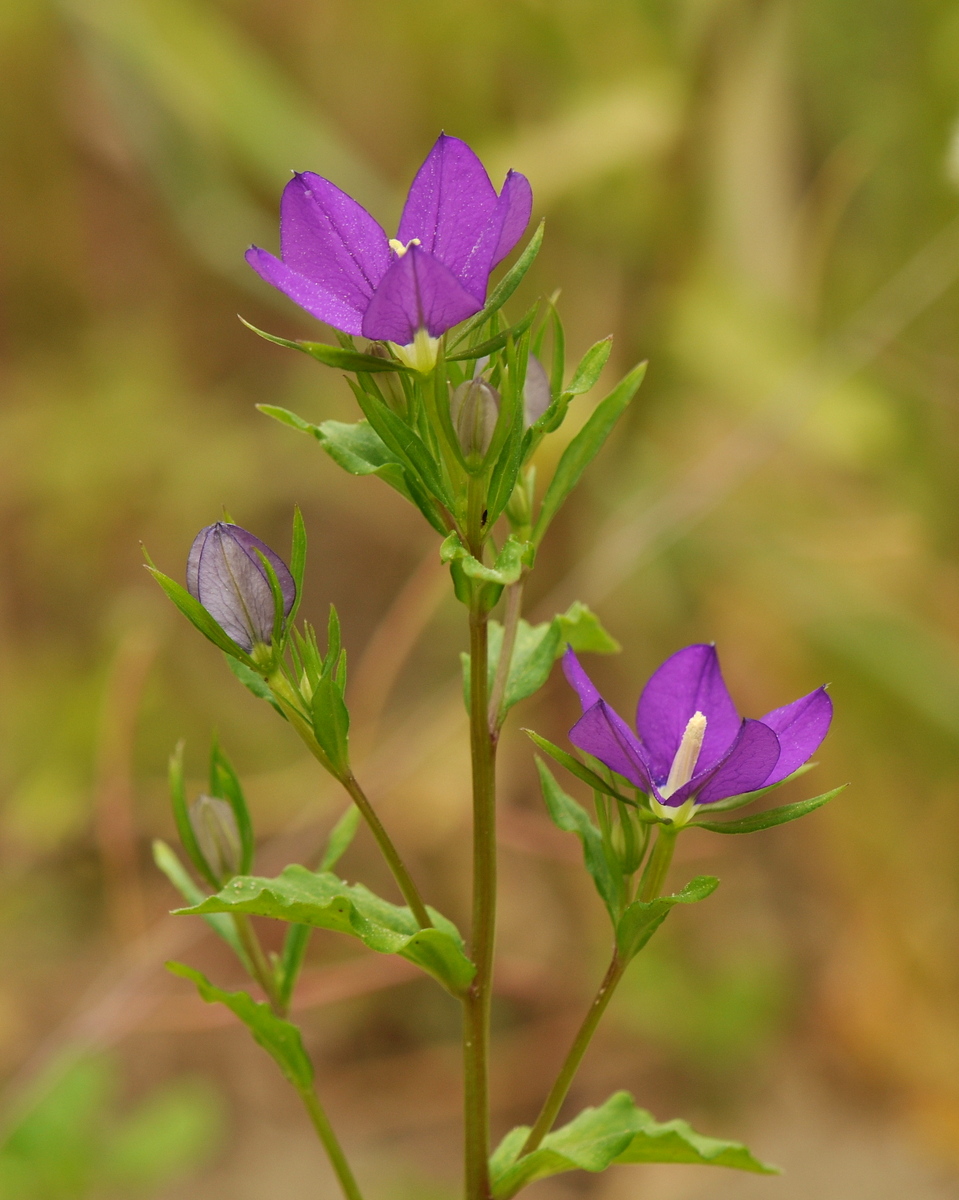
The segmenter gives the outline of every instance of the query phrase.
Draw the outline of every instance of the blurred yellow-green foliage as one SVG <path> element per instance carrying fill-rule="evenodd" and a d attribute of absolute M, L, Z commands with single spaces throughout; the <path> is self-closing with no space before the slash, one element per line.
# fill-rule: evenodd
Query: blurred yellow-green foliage
<path fill-rule="evenodd" d="M 342 804 L 279 722 L 238 687 L 218 656 L 166 605 L 141 568 L 140 544 L 177 576 L 194 532 L 223 511 L 284 549 L 294 501 L 304 508 L 311 541 L 305 614 L 320 622 L 331 600 L 343 617 L 368 789 L 439 907 L 464 923 L 467 828 L 464 733 L 455 677 L 463 625 L 436 563 L 436 537 L 380 482 L 346 477 L 310 442 L 256 414 L 257 401 L 350 420 L 353 400 L 336 374 L 249 335 L 235 313 L 286 336 L 316 336 L 316 327 L 244 266 L 246 244 L 275 245 L 278 196 L 291 168 L 325 173 L 391 225 L 411 175 L 441 127 L 472 142 L 498 182 L 509 166 L 529 174 L 548 238 L 524 294 L 559 289 L 573 355 L 610 331 L 617 340 L 607 382 L 641 356 L 652 365 L 635 407 L 548 538 L 532 600 L 538 614 L 580 597 L 598 610 L 626 650 L 594 667 L 610 698 L 628 710 L 647 672 L 682 643 L 715 639 L 742 710 L 756 715 L 830 680 L 838 716 L 818 769 L 791 798 L 852 780 L 841 800 L 802 823 L 746 839 L 689 836 L 676 871 L 715 870 L 724 884 L 708 905 L 676 916 L 636 967 L 571 1099 L 571 1110 L 626 1085 L 662 1119 L 686 1114 L 706 1133 L 742 1137 L 790 1172 L 780 1181 L 691 1168 L 632 1168 L 538 1185 L 542 1196 L 847 1200 L 959 1196 L 959 220 L 959 9 L 952 0 L 4 0 L 0 7 L 0 917 L 0 1059 L 6 1133 L 41 1103 L 68 1112 L 73 1062 L 115 1047 L 126 1104 L 143 1105 L 190 1073 L 218 1087 L 228 1128 L 198 1156 L 187 1129 L 180 1180 L 154 1179 L 153 1196 L 243 1200 L 335 1194 L 303 1119 L 268 1059 L 161 971 L 164 957 L 185 956 L 231 986 L 240 979 L 194 921 L 163 917 L 175 898 L 148 858 L 151 837 L 172 837 L 163 779 L 166 755 L 181 735 L 197 781 L 213 727 L 248 781 L 267 870 L 312 855 Z M 319 936 L 303 984 L 303 1015 L 323 1094 L 374 1196 L 451 1196 L 457 1181 L 457 1016 L 428 985 Z M 560 739 L 574 708 L 557 679 L 513 721 L 503 741 L 503 885 L 495 1131 L 529 1118 L 602 966 L 604 920 L 567 844 L 540 812 L 521 723 Z M 17 1197 L 132 1196 L 111 1175 L 23 1183 Z M 344 861 L 348 875 L 390 889 L 363 836 Z"/>

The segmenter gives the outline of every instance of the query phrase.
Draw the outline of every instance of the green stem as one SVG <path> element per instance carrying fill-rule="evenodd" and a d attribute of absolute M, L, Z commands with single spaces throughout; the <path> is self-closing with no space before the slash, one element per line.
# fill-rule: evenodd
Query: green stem
<path fill-rule="evenodd" d="M 627 965 L 614 950 L 610 965 L 587 1014 L 575 1038 L 558 1076 L 520 1153 L 526 1155 L 538 1148 L 543 1139 L 549 1132 L 555 1121 L 590 1042 Z"/>
<path fill-rule="evenodd" d="M 470 615 L 470 724 L 473 794 L 473 898 L 472 955 L 477 972 L 464 1001 L 465 1155 L 466 1194 L 469 1200 L 487 1200 L 490 1195 L 489 1159 L 489 1053 L 491 992 L 495 930 L 496 884 L 495 799 L 495 741 L 489 727 L 488 662 L 488 615 L 475 604 Z"/>
<path fill-rule="evenodd" d="M 253 976 L 267 997 L 272 1008 L 279 1016 L 285 1016 L 286 1008 L 281 997 L 275 973 L 268 961 L 248 916 L 244 914 L 231 914 L 241 944 L 248 957 Z"/>
<path fill-rule="evenodd" d="M 335 769 L 316 740 L 312 727 L 300 708 L 301 700 L 294 688 L 281 672 L 277 670 L 267 681 L 274 698 L 311 753 L 324 768 L 340 781 L 353 800 L 370 829 L 393 874 L 400 891 L 421 928 L 430 928 L 432 923 L 418 890 L 386 830 L 352 772 L 342 775 Z"/>
<path fill-rule="evenodd" d="M 349 1200 L 363 1200 L 362 1194 L 322 1105 L 313 1090 L 298 1090 L 302 1100 L 317 1134 L 327 1154 L 345 1197 Z"/>
<path fill-rule="evenodd" d="M 494 739 L 498 737 L 503 718 L 501 710 L 509 677 L 509 672 L 521 614 L 525 576 L 506 589 L 506 601 L 501 649 L 488 706 L 488 716 L 490 732 Z"/>
<path fill-rule="evenodd" d="M 679 829 L 666 825 L 660 825 L 657 838 L 643 874 L 638 898 L 642 901 L 647 902 L 656 898 L 661 894 L 674 852 Z"/>

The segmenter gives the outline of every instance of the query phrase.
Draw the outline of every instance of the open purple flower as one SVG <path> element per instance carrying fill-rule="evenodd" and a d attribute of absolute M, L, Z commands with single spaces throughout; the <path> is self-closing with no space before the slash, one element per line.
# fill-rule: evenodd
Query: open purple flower
<path fill-rule="evenodd" d="M 249 653 L 258 644 L 269 645 L 272 641 L 275 612 L 274 598 L 266 568 L 259 554 L 264 556 L 275 572 L 283 598 L 283 614 L 289 615 L 296 597 L 296 586 L 290 571 L 277 554 L 258 538 L 237 525 L 219 522 L 202 529 L 193 542 L 187 562 L 187 589 L 237 645 Z"/>
<path fill-rule="evenodd" d="M 529 221 L 532 201 L 530 185 L 523 175 L 510 171 L 498 195 L 478 157 L 463 140 L 441 134 L 413 179 L 394 240 L 362 206 L 328 180 L 310 172 L 294 174 L 281 199 L 280 259 L 254 245 L 246 253 L 247 262 L 266 280 L 315 317 L 344 332 L 407 347 L 435 338 L 483 308 L 490 272 L 516 244 Z"/>
<path fill-rule="evenodd" d="M 741 719 L 723 680 L 714 646 L 696 643 L 677 652 L 661 665 L 646 684 L 638 703 L 635 730 L 602 699 L 570 648 L 563 659 L 565 676 L 580 698 L 584 714 L 570 732 L 570 741 L 650 795 L 652 800 L 673 810 L 687 803 L 704 805 L 780 783 L 810 758 L 825 737 L 832 719 L 832 703 L 823 687 L 757 720 Z"/>

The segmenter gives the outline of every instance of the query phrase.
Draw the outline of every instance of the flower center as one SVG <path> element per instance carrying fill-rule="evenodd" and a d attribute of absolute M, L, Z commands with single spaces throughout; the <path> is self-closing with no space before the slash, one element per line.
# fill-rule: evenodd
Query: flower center
<path fill-rule="evenodd" d="M 673 760 L 666 783 L 660 790 L 662 797 L 667 798 L 690 780 L 693 776 L 704 738 L 707 722 L 706 717 L 697 710 L 688 722 L 682 737 L 680 745 Z"/>
<path fill-rule="evenodd" d="M 412 239 L 405 245 L 397 239 L 389 239 L 389 247 L 396 253 L 397 257 L 401 257 L 406 254 L 410 247 L 414 245 L 418 246 L 421 244 L 420 239 L 416 238 Z"/>
<path fill-rule="evenodd" d="M 425 375 L 432 371 L 436 363 L 440 339 L 431 337 L 426 329 L 421 327 L 416 332 L 413 341 L 407 345 L 390 344 L 397 357 L 406 365 Z"/>

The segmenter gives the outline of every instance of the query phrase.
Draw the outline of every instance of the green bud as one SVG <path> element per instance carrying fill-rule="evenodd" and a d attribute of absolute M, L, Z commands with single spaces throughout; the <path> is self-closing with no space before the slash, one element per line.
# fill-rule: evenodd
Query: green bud
<path fill-rule="evenodd" d="M 237 821 L 231 806 L 226 800 L 202 794 L 189 808 L 189 821 L 201 853 L 214 877 L 223 884 L 240 871 L 242 860 L 242 844 Z"/>
<path fill-rule="evenodd" d="M 468 465 L 477 466 L 481 464 L 491 443 L 499 416 L 500 402 L 499 392 L 483 379 L 473 379 L 460 384 L 453 392 L 450 403 L 450 417 Z"/>

